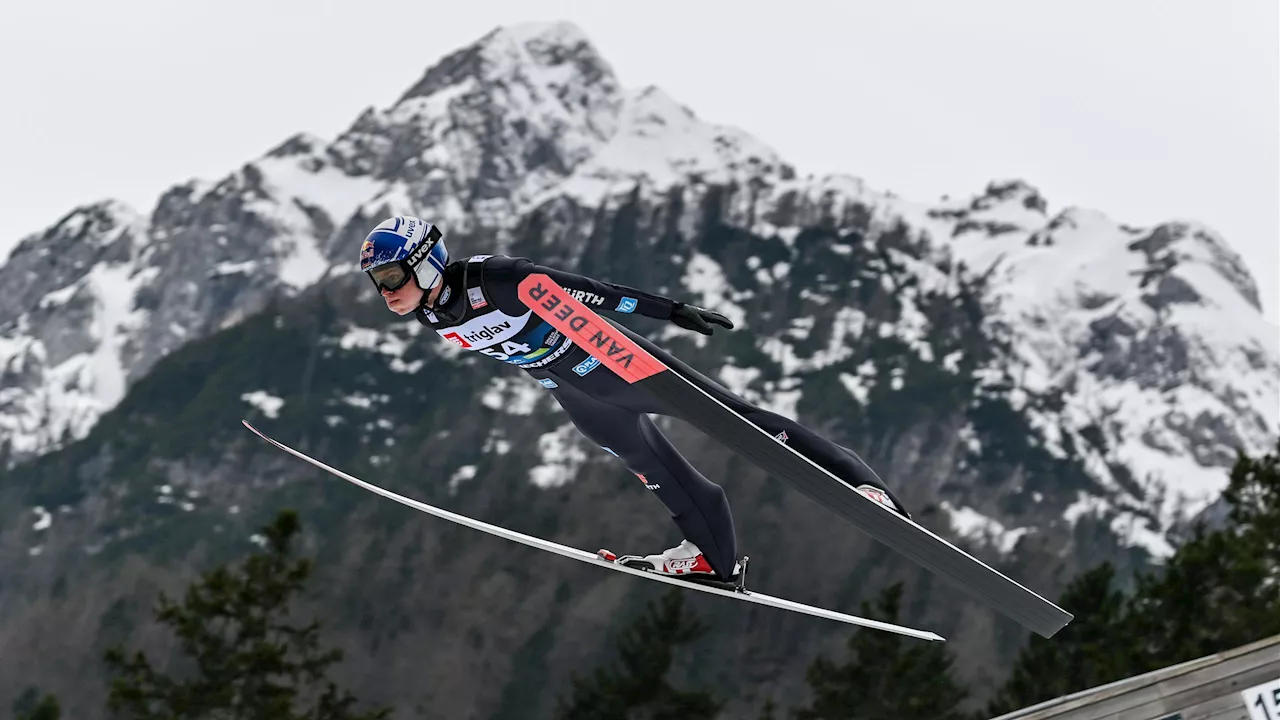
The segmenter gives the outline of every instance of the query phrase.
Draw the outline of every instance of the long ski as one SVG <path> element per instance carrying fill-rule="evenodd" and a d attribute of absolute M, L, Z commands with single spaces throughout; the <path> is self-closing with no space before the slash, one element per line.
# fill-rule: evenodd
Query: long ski
<path fill-rule="evenodd" d="M 835 513 L 875 539 L 941 577 L 1043 637 L 1051 637 L 1074 618 L 1069 613 L 918 524 L 862 495 L 855 488 L 752 424 L 670 368 L 587 307 L 547 275 L 540 273 L 527 276 L 519 285 L 520 300 L 550 325 L 562 332 L 625 381 L 639 385 L 681 411 L 687 420 L 769 473 L 787 481 L 807 497 Z"/>
<path fill-rule="evenodd" d="M 610 561 L 598 553 L 593 553 L 521 533 L 448 511 L 398 494 L 345 473 L 273 439 L 242 419 L 242 425 L 273 446 L 366 490 L 390 499 L 413 509 L 512 541 L 586 563 L 685 588 L 868 628 L 891 632 L 928 641 L 944 641 L 942 637 L 934 633 L 841 613 L 747 590 L 743 587 L 731 589 L 715 584 L 682 580 Z"/>

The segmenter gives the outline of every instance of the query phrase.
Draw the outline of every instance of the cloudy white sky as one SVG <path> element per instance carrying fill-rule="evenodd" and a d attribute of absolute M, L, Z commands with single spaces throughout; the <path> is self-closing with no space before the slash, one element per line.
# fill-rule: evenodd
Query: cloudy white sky
<path fill-rule="evenodd" d="M 46 0 L 3 3 L 0 21 L 0 259 L 23 234 L 43 228 L 76 204 L 117 196 L 146 212 L 166 186 L 192 177 L 217 178 L 299 130 L 333 137 L 367 105 L 387 106 L 435 60 L 500 24 L 561 19 L 575 22 L 591 37 L 627 86 L 658 85 L 706 119 L 741 126 L 776 148 L 805 172 L 843 171 L 858 175 L 877 187 L 920 200 L 977 192 L 993 177 L 1022 177 L 1041 189 L 1053 208 L 1087 205 L 1133 225 L 1187 217 L 1209 223 L 1243 254 L 1261 287 L 1268 316 L 1280 317 L 1280 16 L 1275 0 L 840 0 L 775 3 L 652 0 L 642 3 L 493 0 L 472 3 L 377 0 L 113 0 Z"/>

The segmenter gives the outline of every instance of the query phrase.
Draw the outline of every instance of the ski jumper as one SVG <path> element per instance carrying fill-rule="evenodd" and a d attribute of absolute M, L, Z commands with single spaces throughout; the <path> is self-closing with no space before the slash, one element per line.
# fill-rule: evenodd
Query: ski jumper
<path fill-rule="evenodd" d="M 445 266 L 443 287 L 434 307 L 420 307 L 414 317 L 452 343 L 522 369 L 547 388 L 583 435 L 617 457 L 664 504 L 684 537 L 698 546 L 720 579 L 729 579 L 738 556 L 734 526 L 727 498 L 721 486 L 707 479 L 687 461 L 653 423 L 648 413 L 685 419 L 673 408 L 623 380 L 524 305 L 518 297 L 518 284 L 530 274 L 544 273 L 592 310 L 641 315 L 669 321 L 677 302 L 627 287 L 536 264 L 525 258 L 477 255 Z M 611 323 L 652 355 L 729 408 L 839 478 L 854 485 L 869 484 L 884 491 L 900 509 L 904 507 L 866 463 L 850 450 L 819 436 L 790 419 L 755 406 L 625 327 Z"/>

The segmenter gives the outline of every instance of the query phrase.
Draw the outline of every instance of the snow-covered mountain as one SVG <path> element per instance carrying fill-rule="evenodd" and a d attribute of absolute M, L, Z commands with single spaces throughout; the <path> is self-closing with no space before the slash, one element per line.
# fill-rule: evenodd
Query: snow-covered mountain
<path fill-rule="evenodd" d="M 1060 394 L 1061 408 L 1021 407 L 1046 436 L 1049 449 L 1059 456 L 1068 442 L 1084 454 L 1090 474 L 1114 494 L 1107 498 L 1082 494 L 1066 513 L 1069 520 L 1109 504 L 1120 511 L 1114 527 L 1122 536 L 1161 555 L 1169 549 L 1160 532 L 1203 510 L 1222 491 L 1237 449 L 1262 453 L 1280 434 L 1280 331 L 1263 317 L 1256 284 L 1237 253 L 1214 231 L 1194 221 L 1173 221 L 1141 229 L 1120 224 L 1099 211 L 1070 207 L 1049 214 L 1047 201 L 1023 181 L 993 182 L 984 194 L 968 201 L 905 211 L 907 217 L 975 271 L 992 275 L 991 335 L 1006 339 L 1014 350 L 1006 369 L 1029 394 Z M 1139 519 L 1149 509 L 1159 521 L 1153 525 Z"/>
<path fill-rule="evenodd" d="M 0 435 L 17 461 L 82 436 L 159 359 L 183 344 L 253 314 L 273 296 L 354 273 L 356 240 L 384 215 L 408 211 L 440 222 L 457 247 L 503 251 L 537 216 L 549 263 L 573 264 L 590 253 L 589 245 L 558 242 L 589 226 L 596 212 L 638 194 L 655 199 L 679 185 L 692 195 L 668 221 L 690 233 L 711 202 L 728 224 L 791 244 L 804 227 L 900 232 L 918 253 L 891 253 L 916 279 L 898 292 L 903 309 L 895 323 L 874 328 L 903 338 L 924 358 L 961 373 L 961 358 L 930 347 L 925 318 L 914 304 L 930 292 L 945 292 L 962 275 L 986 277 L 984 328 L 1001 352 L 982 367 L 968 369 L 1030 416 L 1050 453 L 1084 455 L 1096 490 L 1081 493 L 1061 514 L 1067 523 L 1097 513 L 1125 540 L 1162 554 L 1178 521 L 1202 509 L 1223 485 L 1235 447 L 1257 452 L 1280 434 L 1280 353 L 1276 328 L 1263 320 L 1252 278 L 1223 238 L 1191 221 L 1134 229 L 1087 208 L 1057 210 L 1024 181 L 998 181 L 965 201 L 915 202 L 866 187 L 856 176 L 805 176 L 743 130 L 710 124 L 657 88 L 625 89 L 586 37 L 569 23 L 500 28 L 437 63 L 389 108 L 367 110 L 333 141 L 299 134 L 217 182 L 192 181 L 173 187 L 147 216 L 113 201 L 76 209 L 42 233 L 24 239 L 0 270 L 0 390 Z M 805 390 L 798 377 L 846 359 L 870 329 L 859 307 L 843 307 L 829 318 L 799 314 L 786 332 L 761 333 L 752 340 L 781 381 L 757 366 L 716 368 L 727 383 L 783 412 L 793 412 Z M 751 334 L 755 320 L 742 305 L 753 295 L 790 279 L 790 261 L 745 257 L 751 281 L 734 283 L 739 271 L 695 250 L 685 257 L 684 287 L 666 290 L 713 305 Z M 1002 518 L 992 502 L 947 503 L 956 530 L 1008 547 L 1034 528 Z M 833 289 L 866 281 L 838 272 L 801 278 L 806 309 L 822 305 Z M 901 383 L 894 375 L 866 365 L 839 378 L 854 403 L 876 383 Z M 828 340 L 816 350 L 806 340 L 820 329 Z M 850 256 L 851 246 L 833 244 L 835 256 Z"/>

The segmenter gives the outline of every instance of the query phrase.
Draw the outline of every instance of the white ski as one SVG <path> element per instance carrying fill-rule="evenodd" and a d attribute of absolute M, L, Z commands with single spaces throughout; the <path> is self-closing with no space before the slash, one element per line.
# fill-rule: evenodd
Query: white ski
<path fill-rule="evenodd" d="M 525 545 L 598 566 L 681 587 L 869 628 L 886 631 L 930 641 L 945 641 L 938 634 L 832 611 L 743 589 L 733 590 L 674 578 L 608 561 L 599 555 L 493 525 L 429 505 L 403 496 L 352 476 L 329 466 L 266 435 L 242 418 L 242 424 L 265 441 L 290 454 L 364 489 L 425 513 Z"/>

